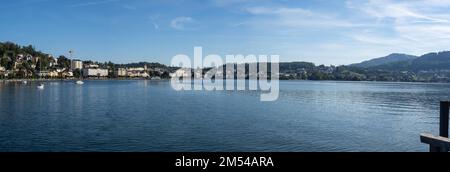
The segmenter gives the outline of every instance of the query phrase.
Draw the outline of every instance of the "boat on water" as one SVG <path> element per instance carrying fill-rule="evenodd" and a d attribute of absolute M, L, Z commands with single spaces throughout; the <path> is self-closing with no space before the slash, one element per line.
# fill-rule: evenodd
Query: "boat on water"
<path fill-rule="evenodd" d="M 74 83 L 77 85 L 82 85 L 85 83 L 82 81 L 82 77 L 81 68 L 79 71 L 79 76 L 80 76 L 76 82 Z M 73 56 L 72 56 L 74 52 L 73 50 L 69 50 L 70 58 L 73 59 Z M 73 61 L 72 59 L 71 64 Z"/>
<path fill-rule="evenodd" d="M 79 80 L 75 82 L 77 85 L 83 85 L 85 83 L 83 81 Z"/>
<path fill-rule="evenodd" d="M 37 88 L 41 90 L 44 89 L 44 83 L 43 85 L 42 83 L 38 85 Z"/>
<path fill-rule="evenodd" d="M 27 84 L 27 81 L 23 80 L 25 81 L 22 81 L 23 84 Z"/>

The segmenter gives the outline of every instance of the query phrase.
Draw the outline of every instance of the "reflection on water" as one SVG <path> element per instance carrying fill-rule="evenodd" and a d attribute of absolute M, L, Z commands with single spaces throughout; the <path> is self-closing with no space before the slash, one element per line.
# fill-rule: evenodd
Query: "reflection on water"
<path fill-rule="evenodd" d="M 280 83 L 280 99 L 274 102 L 259 102 L 260 91 L 174 91 L 168 81 L 87 81 L 81 86 L 71 82 L 61 81 L 59 82 L 46 82 L 44 91 L 36 89 L 37 83 L 22 84 L 13 82 L 0 84 L 0 151 L 427 151 L 427 146 L 419 143 L 418 134 L 425 131 L 437 133 L 439 109 L 439 100 L 450 100 L 450 84 L 348 82 L 284 81 Z"/>

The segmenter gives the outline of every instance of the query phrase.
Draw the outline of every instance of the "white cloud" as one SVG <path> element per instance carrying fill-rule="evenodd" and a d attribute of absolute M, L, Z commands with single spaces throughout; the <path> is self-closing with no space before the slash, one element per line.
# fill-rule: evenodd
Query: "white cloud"
<path fill-rule="evenodd" d="M 248 27 L 264 37 L 263 41 L 280 39 L 280 43 L 271 47 L 293 55 L 308 55 L 312 57 L 323 57 L 327 55 L 336 56 L 345 56 L 342 61 L 354 59 L 356 63 L 361 58 L 368 58 L 385 55 L 392 53 L 408 53 L 416 55 L 432 52 L 447 50 L 450 43 L 450 0 L 346 0 L 343 7 L 333 6 L 337 10 L 331 10 L 327 7 L 317 7 L 289 5 L 275 2 L 271 4 L 261 3 L 249 3 L 245 0 L 233 0 L 230 4 L 224 3 L 230 11 L 240 10 L 237 14 L 245 13 L 249 15 L 237 21 L 231 27 Z M 330 58 L 326 60 L 336 61 L 340 60 Z"/>
<path fill-rule="evenodd" d="M 364 2 L 350 0 L 346 2 L 349 9 L 357 11 L 366 20 L 373 20 L 385 27 L 373 28 L 373 32 L 369 33 L 355 33 L 351 35 L 354 40 L 374 46 L 395 47 L 401 48 L 409 52 L 420 54 L 419 52 L 424 53 L 431 51 L 439 51 L 447 49 L 450 44 L 450 16 L 448 12 L 450 5 L 450 1 L 434 0 L 418 0 L 402 1 L 380 0 L 369 0 Z M 388 30 L 393 31 L 389 36 L 384 35 Z"/>
<path fill-rule="evenodd" d="M 189 24 L 193 23 L 195 21 L 190 17 L 180 16 L 182 17 L 178 17 L 174 19 L 170 22 L 170 27 L 171 27 L 178 30 L 182 30 L 186 29 L 186 25 Z"/>
<path fill-rule="evenodd" d="M 410 0 L 412 1 L 402 1 L 400 2 L 388 0 L 369 0 L 365 2 L 349 0 L 347 2 L 347 6 L 352 9 L 359 10 L 365 13 L 370 16 L 378 18 L 379 20 L 392 19 L 396 20 L 398 22 L 449 22 L 448 19 L 437 16 L 438 13 L 433 12 L 434 10 L 430 11 L 430 9 L 436 9 L 435 5 L 438 5 L 440 1 L 436 0 L 420 1 Z M 441 3 L 444 5 L 448 3 Z"/>

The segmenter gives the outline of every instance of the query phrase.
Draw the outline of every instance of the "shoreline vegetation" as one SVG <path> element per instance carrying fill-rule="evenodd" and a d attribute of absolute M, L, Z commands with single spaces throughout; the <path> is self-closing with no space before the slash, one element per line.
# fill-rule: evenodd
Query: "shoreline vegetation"
<path fill-rule="evenodd" d="M 136 63 L 120 64 L 116 64 L 110 61 L 103 62 L 99 62 L 88 60 L 79 60 L 73 57 L 69 58 L 63 55 L 56 57 L 51 55 L 37 50 L 31 45 L 23 46 L 10 42 L 0 42 L 0 81 L 25 81 L 70 80 L 88 79 L 89 80 L 166 80 L 171 78 L 171 75 L 181 68 L 169 66 L 159 63 L 140 62 Z M 279 80 L 346 81 L 405 82 L 444 83 L 450 83 L 450 51 L 435 53 L 429 53 L 422 56 L 414 56 L 403 54 L 392 54 L 385 57 L 381 57 L 355 64 L 335 66 L 317 65 L 310 62 L 279 62 Z M 237 64 L 235 66 L 244 65 L 245 71 L 234 71 L 234 76 L 223 76 L 232 79 L 239 75 L 239 78 L 249 78 L 248 70 L 249 64 Z M 193 75 L 194 69 L 187 69 L 186 73 L 182 76 L 189 76 L 189 72 Z M 202 68 L 203 75 L 214 68 Z"/>
<path fill-rule="evenodd" d="M 0 79 L 0 82 L 21 82 L 25 81 L 30 82 L 40 82 L 57 81 L 78 81 L 79 79 L 72 78 L 68 79 L 64 79 L 52 78 L 48 79 L 42 78 L 44 79 Z M 168 81 L 169 79 L 151 80 L 152 79 L 138 78 L 86 78 L 88 79 L 83 79 L 83 81 L 105 81 L 112 80 L 110 81 L 116 80 L 120 81 L 121 80 L 135 80 L 140 81 L 138 80 L 147 81 Z"/>

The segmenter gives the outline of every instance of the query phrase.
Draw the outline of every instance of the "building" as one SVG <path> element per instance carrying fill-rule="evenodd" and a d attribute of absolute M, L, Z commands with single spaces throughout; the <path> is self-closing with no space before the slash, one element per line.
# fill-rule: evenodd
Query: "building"
<path fill-rule="evenodd" d="M 56 70 L 58 73 L 62 73 L 62 72 L 66 71 L 66 68 L 56 68 Z"/>
<path fill-rule="evenodd" d="M 114 71 L 116 77 L 128 77 L 145 78 L 149 78 L 150 76 L 149 72 L 148 74 L 148 69 L 146 65 L 144 67 L 140 67 L 126 68 L 119 68 Z"/>
<path fill-rule="evenodd" d="M 133 68 L 128 68 L 128 71 L 134 71 L 141 72 L 145 71 L 145 67 L 135 67 Z"/>
<path fill-rule="evenodd" d="M 49 60 L 49 65 L 50 67 L 54 67 L 58 65 L 57 61 L 58 60 L 52 57 L 50 57 Z"/>
<path fill-rule="evenodd" d="M 83 69 L 83 76 L 86 77 L 108 77 L 108 70 L 106 69 L 102 69 L 96 68 L 98 69 L 91 68 L 87 68 L 89 69 Z"/>
<path fill-rule="evenodd" d="M 149 78 L 150 76 L 147 72 L 143 72 L 142 74 L 141 72 L 139 77 L 145 78 Z"/>
<path fill-rule="evenodd" d="M 19 54 L 16 56 L 16 60 L 18 61 L 22 61 L 26 58 L 25 57 L 23 54 Z"/>
<path fill-rule="evenodd" d="M 70 77 L 74 77 L 73 72 L 62 72 L 61 75 L 63 78 Z"/>
<path fill-rule="evenodd" d="M 163 74 L 164 72 L 165 71 L 161 68 L 155 68 L 153 71 L 159 74 Z"/>
<path fill-rule="evenodd" d="M 50 71 L 48 74 L 49 77 L 55 78 L 60 76 L 59 72 L 55 71 Z"/>
<path fill-rule="evenodd" d="M 48 77 L 49 76 L 49 72 L 47 71 L 40 71 L 36 74 L 40 77 Z"/>
<path fill-rule="evenodd" d="M 191 77 L 192 73 L 191 69 L 183 68 L 182 68 L 178 70 L 174 73 L 170 74 L 171 77 Z"/>
<path fill-rule="evenodd" d="M 140 72 L 133 70 L 134 71 L 127 70 L 127 76 L 130 77 L 139 77 L 140 76 Z"/>
<path fill-rule="evenodd" d="M 99 65 L 95 64 L 84 64 L 84 68 L 99 68 Z"/>
<path fill-rule="evenodd" d="M 135 70 L 131 71 L 128 70 L 127 73 L 127 77 L 132 77 L 141 78 L 139 77 L 144 78 L 148 78 L 150 75 L 148 73 L 143 71 L 141 72 Z"/>
<path fill-rule="evenodd" d="M 79 60 L 73 60 L 71 63 L 71 70 L 74 70 L 79 69 L 79 70 L 83 69 L 83 62 Z"/>
<path fill-rule="evenodd" d="M 115 75 L 117 77 L 126 77 L 127 75 L 127 70 L 124 68 L 118 68 L 117 70 L 116 68 Z"/>
<path fill-rule="evenodd" d="M 26 54 L 25 60 L 30 61 L 34 60 L 33 59 L 33 56 L 29 54 L 27 56 Z"/>
<path fill-rule="evenodd" d="M 128 77 L 145 78 L 149 78 L 150 76 L 151 75 L 147 72 L 147 68 L 145 65 L 145 67 L 127 68 L 118 68 L 114 71 L 114 75 L 117 77 Z"/>
<path fill-rule="evenodd" d="M 7 76 L 6 75 L 6 69 L 4 67 L 0 66 L 0 78 Z"/>

